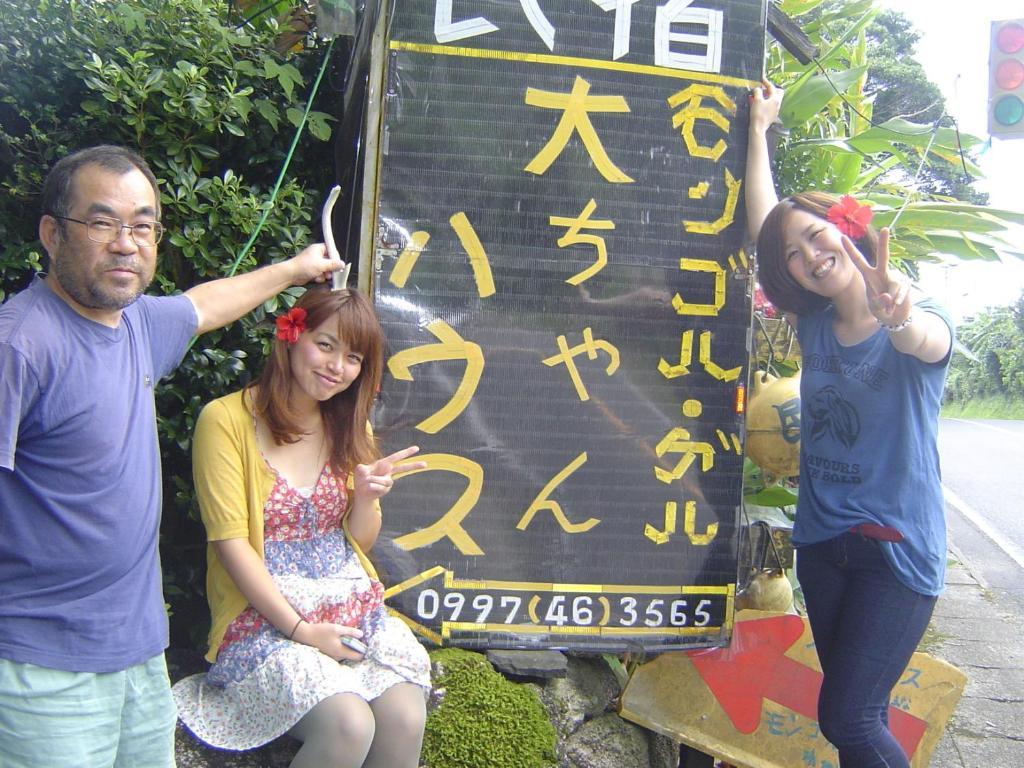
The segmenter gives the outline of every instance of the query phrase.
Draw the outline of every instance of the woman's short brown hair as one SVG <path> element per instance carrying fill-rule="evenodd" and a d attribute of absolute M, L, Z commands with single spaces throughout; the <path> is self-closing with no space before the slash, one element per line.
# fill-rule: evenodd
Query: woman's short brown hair
<path fill-rule="evenodd" d="M 839 201 L 839 197 L 829 193 L 815 191 L 795 194 L 780 201 L 767 216 L 761 227 L 756 246 L 756 253 L 759 281 L 767 298 L 780 310 L 798 315 L 809 314 L 822 308 L 828 304 L 828 299 L 801 287 L 789 273 L 785 250 L 785 232 L 787 221 L 793 211 L 800 210 L 827 221 L 828 210 Z M 878 233 L 869 226 L 867 233 L 855 242 L 869 263 L 874 264 L 878 245 Z"/>
<path fill-rule="evenodd" d="M 359 376 L 343 391 L 319 405 L 328 442 L 331 447 L 330 458 L 332 469 L 341 474 L 351 471 L 356 464 L 373 462 L 381 455 L 367 428 L 371 408 L 379 390 L 383 371 L 384 335 L 371 303 L 362 293 L 354 289 L 335 291 L 319 286 L 307 290 L 294 305 L 307 311 L 306 328 L 311 331 L 336 315 L 342 339 L 355 351 L 364 356 Z M 295 415 L 288 406 L 289 395 L 293 384 L 288 343 L 276 337 L 271 353 L 259 377 L 251 385 L 255 412 L 266 420 L 277 444 L 296 442 L 302 434 Z"/>

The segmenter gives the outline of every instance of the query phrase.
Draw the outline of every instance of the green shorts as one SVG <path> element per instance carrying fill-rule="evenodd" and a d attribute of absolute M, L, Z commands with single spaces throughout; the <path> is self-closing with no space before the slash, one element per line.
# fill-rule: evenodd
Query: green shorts
<path fill-rule="evenodd" d="M 174 734 L 176 711 L 170 692 L 165 657 L 161 654 L 144 663 L 114 673 L 84 673 L 68 672 L 0 659 L 0 767 L 9 768 L 174 768 Z"/>

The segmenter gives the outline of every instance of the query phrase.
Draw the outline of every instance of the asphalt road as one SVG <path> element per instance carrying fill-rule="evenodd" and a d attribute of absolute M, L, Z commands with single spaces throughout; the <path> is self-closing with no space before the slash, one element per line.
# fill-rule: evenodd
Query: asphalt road
<path fill-rule="evenodd" d="M 1006 607 L 1024 616 L 1024 421 L 942 419 L 939 430 L 939 447 L 946 499 L 950 541 L 966 558 L 966 564 L 992 592 L 998 602 L 1009 601 Z"/>

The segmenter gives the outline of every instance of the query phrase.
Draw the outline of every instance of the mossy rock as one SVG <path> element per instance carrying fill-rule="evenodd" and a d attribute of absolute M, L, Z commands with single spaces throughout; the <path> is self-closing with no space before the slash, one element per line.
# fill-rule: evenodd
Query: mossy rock
<path fill-rule="evenodd" d="M 433 687 L 441 703 L 428 717 L 421 756 L 421 763 L 428 768 L 551 768 L 556 764 L 555 731 L 534 690 L 524 685 L 511 682 L 495 671 L 483 655 L 459 649 L 441 649 L 431 653 L 434 670 Z"/>

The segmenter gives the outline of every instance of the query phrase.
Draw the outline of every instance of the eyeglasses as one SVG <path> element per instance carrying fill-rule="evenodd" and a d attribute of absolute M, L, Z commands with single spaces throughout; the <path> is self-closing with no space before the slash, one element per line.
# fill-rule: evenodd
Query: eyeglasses
<path fill-rule="evenodd" d="M 121 220 L 112 217 L 96 216 L 88 220 L 80 220 L 75 218 L 50 214 L 53 218 L 85 225 L 89 241 L 108 245 L 119 238 L 122 229 L 127 229 L 135 243 L 141 247 L 152 247 L 159 243 L 164 233 L 164 226 L 159 221 L 146 221 L 131 225 L 124 224 Z"/>

